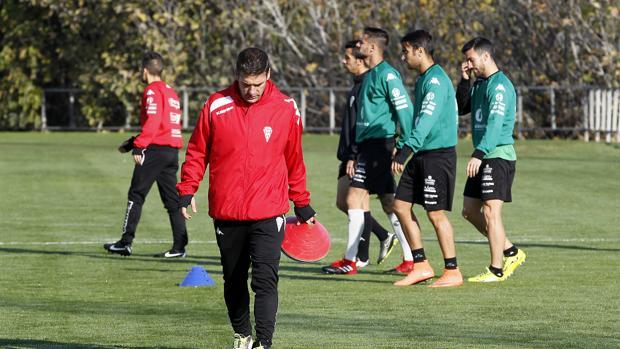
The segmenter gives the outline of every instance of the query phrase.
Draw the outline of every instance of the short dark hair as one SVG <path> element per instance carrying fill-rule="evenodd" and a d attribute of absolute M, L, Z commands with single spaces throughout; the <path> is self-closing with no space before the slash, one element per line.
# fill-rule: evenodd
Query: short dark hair
<path fill-rule="evenodd" d="M 236 63 L 236 73 L 238 76 L 242 75 L 246 76 L 257 75 L 270 71 L 270 66 L 269 59 L 267 53 L 260 49 L 254 47 L 250 47 L 245 49 L 239 53 Z"/>
<path fill-rule="evenodd" d="M 476 37 L 465 44 L 462 48 L 461 52 L 464 53 L 472 49 L 479 53 L 486 52 L 494 59 L 494 52 L 493 45 L 490 40 L 483 37 Z"/>
<path fill-rule="evenodd" d="M 142 62 L 142 69 L 146 68 L 150 75 L 160 76 L 164 69 L 164 64 L 162 56 L 158 53 L 153 51 L 148 51 L 143 55 Z"/>
<path fill-rule="evenodd" d="M 359 49 L 358 44 L 360 44 L 360 40 L 351 40 L 346 43 L 344 47 L 346 51 L 346 49 L 351 49 L 352 51 L 353 56 L 357 59 L 364 59 L 365 57 L 360 51 L 360 47 Z"/>
<path fill-rule="evenodd" d="M 372 27 L 365 27 L 363 31 L 363 33 L 367 35 L 368 37 L 376 40 L 380 43 L 381 49 L 385 49 L 388 47 L 389 41 L 389 37 L 388 33 L 384 30 L 380 28 Z"/>
<path fill-rule="evenodd" d="M 433 56 L 434 48 L 432 42 L 432 37 L 430 33 L 424 30 L 417 30 L 407 34 L 401 38 L 401 44 L 407 43 L 411 45 L 415 49 L 419 48 L 423 48 L 428 55 Z"/>

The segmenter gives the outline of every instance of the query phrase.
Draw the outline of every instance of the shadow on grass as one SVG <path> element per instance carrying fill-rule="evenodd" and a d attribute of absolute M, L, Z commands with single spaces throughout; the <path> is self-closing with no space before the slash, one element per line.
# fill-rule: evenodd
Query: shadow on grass
<path fill-rule="evenodd" d="M 572 250 L 595 251 L 612 252 L 616 252 L 620 251 L 620 248 L 602 248 L 585 246 L 573 245 L 548 244 L 538 243 L 517 243 L 515 244 L 519 247 L 535 247 L 546 248 L 563 249 Z M 487 242 L 475 241 L 458 241 L 455 243 L 460 244 L 487 245 Z"/>
<path fill-rule="evenodd" d="M 149 347 L 132 347 L 116 345 L 101 345 L 93 344 L 71 343 L 66 343 L 43 340 L 29 339 L 0 339 L 0 347 L 10 349 L 24 348 L 51 349 L 118 349 L 124 348 L 143 349 L 171 349 L 172 347 L 157 346 Z"/>
<path fill-rule="evenodd" d="M 129 257 L 125 257 L 103 251 L 101 253 L 95 252 L 59 251 L 7 247 L 0 247 L 0 252 L 22 254 L 35 254 L 52 255 L 73 256 L 77 256 L 100 259 L 117 259 L 129 263 L 139 261 L 150 261 L 160 263 L 196 264 L 216 265 L 220 265 L 220 260 L 219 256 L 194 256 L 190 257 L 173 259 L 157 258 L 150 254 L 133 254 Z"/>

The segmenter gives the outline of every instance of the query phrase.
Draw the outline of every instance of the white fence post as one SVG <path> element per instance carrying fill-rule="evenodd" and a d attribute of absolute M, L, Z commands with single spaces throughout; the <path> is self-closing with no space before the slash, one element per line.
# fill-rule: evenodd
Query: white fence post
<path fill-rule="evenodd" d="M 550 110 L 551 126 L 552 130 L 556 130 L 557 126 L 556 120 L 555 105 L 555 90 L 553 87 L 549 87 L 550 103 Z"/>
<path fill-rule="evenodd" d="M 46 131 L 47 129 L 47 124 L 46 105 L 46 97 L 45 90 L 42 91 L 41 110 L 41 131 Z"/>
<path fill-rule="evenodd" d="M 605 102 L 605 106 L 604 121 L 603 125 L 605 133 L 605 142 L 610 144 L 611 140 L 612 125 L 611 127 L 613 108 L 612 110 L 613 104 L 613 99 L 612 101 L 613 94 L 613 90 L 609 89 L 603 93 L 606 95 Z"/>
<path fill-rule="evenodd" d="M 185 85 L 182 89 L 183 93 L 183 104 L 182 129 L 187 130 L 189 125 L 188 108 L 189 101 L 187 88 Z"/>
<path fill-rule="evenodd" d="M 616 134 L 616 142 L 620 143 L 620 89 L 615 89 L 614 94 L 613 101 L 614 99 L 613 108 L 613 114 L 612 127 L 615 128 Z"/>
<path fill-rule="evenodd" d="M 517 104 L 518 126 L 518 139 L 522 140 L 523 139 L 524 139 L 522 128 L 523 128 L 523 96 L 522 96 L 524 89 L 520 88 L 518 89 L 517 100 Z"/>
<path fill-rule="evenodd" d="M 601 124 L 602 102 L 602 96 L 601 90 L 596 90 L 595 93 L 595 116 L 594 120 L 595 142 L 600 142 L 600 128 Z"/>
<path fill-rule="evenodd" d="M 329 134 L 332 135 L 335 128 L 335 95 L 334 90 L 330 88 L 329 91 Z"/>
<path fill-rule="evenodd" d="M 306 94 L 306 90 L 307 89 L 303 88 L 301 90 L 301 114 L 302 124 L 304 128 L 307 126 L 306 123 L 306 111 L 307 107 Z"/>

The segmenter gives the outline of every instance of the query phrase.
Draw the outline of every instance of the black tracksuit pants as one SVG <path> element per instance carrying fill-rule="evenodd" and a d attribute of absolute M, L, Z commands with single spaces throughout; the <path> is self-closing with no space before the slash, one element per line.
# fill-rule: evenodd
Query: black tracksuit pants
<path fill-rule="evenodd" d="M 178 166 L 178 149 L 165 146 L 150 145 L 144 152 L 143 164 L 135 166 L 128 195 L 128 203 L 124 223 L 123 221 L 121 242 L 129 245 L 133 241 L 145 199 L 154 182 L 157 182 L 161 199 L 168 213 L 173 235 L 173 250 L 183 250 L 188 242 L 185 220 L 179 209 L 179 197 L 176 189 Z"/>
<path fill-rule="evenodd" d="M 248 272 L 251 264 L 252 273 L 251 288 L 255 294 L 254 311 L 256 330 L 256 339 L 267 345 L 271 345 L 274 331 L 278 304 L 278 292 L 277 287 L 279 279 L 278 275 L 280 256 L 280 250 L 284 235 L 285 221 L 283 215 L 273 218 L 257 221 L 227 221 L 215 220 L 216 239 L 220 250 L 224 281 L 224 294 L 229 316 L 234 332 L 247 336 L 252 334 L 252 327 L 250 321 L 250 297 L 248 289 Z"/>

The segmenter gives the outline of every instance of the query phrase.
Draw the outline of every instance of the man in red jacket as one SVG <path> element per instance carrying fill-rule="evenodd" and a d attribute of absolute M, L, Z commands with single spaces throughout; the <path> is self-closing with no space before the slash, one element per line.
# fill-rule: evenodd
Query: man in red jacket
<path fill-rule="evenodd" d="M 310 195 L 306 188 L 306 174 L 301 145 L 302 124 L 300 114 L 294 100 L 280 92 L 270 80 L 270 68 L 267 53 L 257 48 L 247 48 L 239 54 L 236 64 L 236 81 L 229 87 L 210 96 L 204 105 L 189 143 L 178 189 L 181 199 L 182 212 L 186 219 L 191 218 L 186 209 L 189 204 L 196 213 L 195 193 L 209 165 L 209 214 L 213 219 L 223 270 L 225 303 L 234 332 L 234 348 L 251 348 L 253 341 L 249 313 L 250 297 L 247 283 L 249 266 L 253 266 L 251 286 L 255 294 L 254 310 L 256 329 L 256 341 L 253 348 L 270 348 L 273 335 L 278 304 L 278 274 L 281 246 L 284 234 L 286 213 L 289 209 L 289 199 L 295 204 L 295 213 L 302 222 L 313 223 L 315 213 L 310 205 Z"/>
<path fill-rule="evenodd" d="M 185 257 L 185 247 L 188 242 L 185 220 L 179 209 L 179 197 L 175 187 L 177 183 L 178 159 L 178 150 L 183 147 L 183 140 L 181 132 L 181 114 L 179 98 L 173 89 L 161 79 L 161 74 L 164 68 L 163 59 L 159 53 L 149 52 L 144 55 L 142 62 L 142 81 L 148 84 L 143 93 L 141 104 L 140 122 L 142 129 L 140 134 L 124 142 L 119 148 L 120 153 L 132 150 L 135 165 L 128 195 L 128 203 L 122 229 L 121 239 L 117 242 L 104 244 L 104 248 L 110 252 L 128 256 L 132 253 L 132 243 L 140 217 L 143 203 L 153 183 L 157 182 L 160 196 L 168 213 L 173 233 L 173 245 L 171 249 L 155 256 L 167 258 L 174 258 Z"/>

